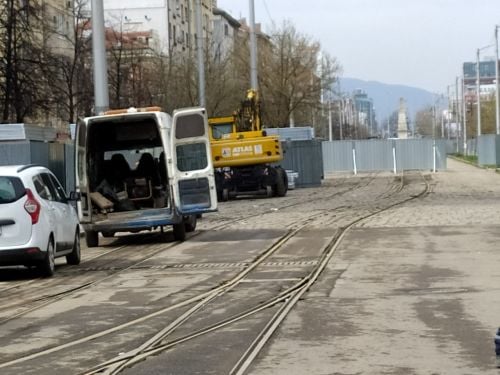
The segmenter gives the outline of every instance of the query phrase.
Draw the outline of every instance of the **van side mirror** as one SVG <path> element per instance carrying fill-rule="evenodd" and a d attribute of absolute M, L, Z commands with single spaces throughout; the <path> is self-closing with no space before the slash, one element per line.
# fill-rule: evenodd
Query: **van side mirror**
<path fill-rule="evenodd" d="M 73 192 L 70 192 L 68 200 L 71 201 L 80 201 L 81 199 L 81 193 L 76 191 L 71 191 Z"/>

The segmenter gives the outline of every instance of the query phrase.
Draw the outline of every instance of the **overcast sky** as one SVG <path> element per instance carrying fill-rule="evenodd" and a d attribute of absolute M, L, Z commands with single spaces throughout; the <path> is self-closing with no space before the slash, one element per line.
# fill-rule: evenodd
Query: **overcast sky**
<path fill-rule="evenodd" d="M 464 61 L 475 61 L 477 49 L 494 43 L 495 25 L 500 25 L 500 0 L 255 0 L 256 22 L 263 23 L 264 29 L 270 30 L 273 23 L 279 25 L 285 20 L 291 20 L 298 30 L 321 42 L 322 48 L 339 61 L 343 68 L 343 76 L 353 78 L 413 86 L 445 94 L 448 85 L 454 84 L 456 75 L 461 75 L 461 66 Z M 225 10 L 236 18 L 244 17 L 248 19 L 249 11 L 249 0 L 217 0 L 218 7 Z M 495 50 L 493 46 L 480 52 L 482 57 L 495 56 Z"/>

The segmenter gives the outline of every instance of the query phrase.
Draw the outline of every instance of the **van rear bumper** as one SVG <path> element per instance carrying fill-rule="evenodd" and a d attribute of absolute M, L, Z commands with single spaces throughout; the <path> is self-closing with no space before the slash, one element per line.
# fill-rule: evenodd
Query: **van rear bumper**
<path fill-rule="evenodd" d="M 175 214 L 169 209 L 150 209 L 151 210 L 121 212 L 108 214 L 100 217 L 95 221 L 91 223 L 82 223 L 83 228 L 88 231 L 89 230 L 101 232 L 124 232 L 144 230 L 167 225 L 179 224 L 182 220 L 182 216 Z"/>

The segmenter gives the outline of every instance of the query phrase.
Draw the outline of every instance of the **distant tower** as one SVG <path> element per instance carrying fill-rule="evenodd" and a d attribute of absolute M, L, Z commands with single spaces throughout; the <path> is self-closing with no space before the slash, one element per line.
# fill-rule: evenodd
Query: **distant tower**
<path fill-rule="evenodd" d="M 398 133 L 398 138 L 401 139 L 407 139 L 408 137 L 408 122 L 407 115 L 406 106 L 404 98 L 400 98 L 399 110 L 398 117 L 398 125 L 397 129 Z"/>

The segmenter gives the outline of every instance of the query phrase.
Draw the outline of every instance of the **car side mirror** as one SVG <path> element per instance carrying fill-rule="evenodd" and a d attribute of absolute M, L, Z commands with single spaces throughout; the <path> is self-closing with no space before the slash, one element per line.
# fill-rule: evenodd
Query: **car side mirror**
<path fill-rule="evenodd" d="M 81 199 L 81 193 L 76 191 L 71 191 L 68 200 L 71 201 L 80 201 Z"/>

